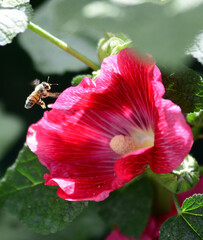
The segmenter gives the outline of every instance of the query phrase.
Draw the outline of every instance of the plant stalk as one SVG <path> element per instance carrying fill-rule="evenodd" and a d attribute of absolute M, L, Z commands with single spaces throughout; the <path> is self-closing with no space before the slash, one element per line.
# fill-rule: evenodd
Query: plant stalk
<path fill-rule="evenodd" d="M 180 213 L 181 215 L 181 210 L 177 196 L 177 194 L 173 193 L 173 197 L 174 203 L 176 207 L 176 209 L 179 215 Z"/>
<path fill-rule="evenodd" d="M 68 44 L 59 39 L 54 36 L 37 25 L 31 22 L 28 24 L 28 28 L 42 37 L 48 40 L 63 50 L 67 52 L 81 61 L 87 65 L 94 70 L 98 70 L 100 67 L 95 63 L 77 51 L 69 46 Z"/>

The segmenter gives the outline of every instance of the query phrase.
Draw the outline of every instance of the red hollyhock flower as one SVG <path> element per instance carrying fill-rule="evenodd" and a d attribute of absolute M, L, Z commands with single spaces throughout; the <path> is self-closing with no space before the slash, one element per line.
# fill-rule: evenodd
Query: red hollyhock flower
<path fill-rule="evenodd" d="M 160 229 L 161 225 L 169 218 L 177 214 L 177 211 L 174 204 L 173 205 L 171 212 L 168 213 L 155 218 L 156 217 L 150 216 L 150 217 L 147 225 L 144 232 L 143 233 L 139 239 L 140 240 L 157 240 L 159 239 Z M 201 176 L 199 181 L 195 187 L 194 188 L 182 193 L 178 194 L 178 199 L 180 206 L 181 206 L 185 199 L 191 196 L 196 193 L 196 194 L 201 193 L 199 194 L 203 194 L 203 176 Z M 118 228 L 115 228 L 106 238 L 105 240 L 139 240 L 137 239 L 128 237 L 122 234 Z"/>
<path fill-rule="evenodd" d="M 128 49 L 124 49 L 117 55 L 108 57 L 103 61 L 100 74 L 94 82 L 89 78 L 85 78 L 78 86 L 68 88 L 61 94 L 53 105 L 51 111 L 46 111 L 43 118 L 28 129 L 27 142 L 31 150 L 38 155 L 39 160 L 50 171 L 50 175 L 45 174 L 46 184 L 59 186 L 58 195 L 62 198 L 69 200 L 91 200 L 100 201 L 108 197 L 110 192 L 120 187 L 144 171 L 149 165 L 155 173 L 168 173 L 180 165 L 190 150 L 193 142 L 191 130 L 185 121 L 180 108 L 169 100 L 163 99 L 164 89 L 162 84 L 160 71 L 149 55 L 144 58 Z"/>

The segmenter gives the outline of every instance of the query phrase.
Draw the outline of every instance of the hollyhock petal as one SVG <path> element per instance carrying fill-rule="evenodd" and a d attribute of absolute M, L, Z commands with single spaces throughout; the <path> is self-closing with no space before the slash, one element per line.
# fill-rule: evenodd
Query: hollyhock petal
<path fill-rule="evenodd" d="M 91 98 L 93 94 L 97 94 L 104 93 L 104 92 L 112 83 L 112 78 L 115 78 L 115 73 L 118 73 L 117 60 L 117 55 L 116 55 L 108 57 L 104 60 L 101 66 L 101 72 L 99 76 L 96 81 L 92 81 L 91 79 L 87 77 L 82 80 L 80 84 L 74 87 L 70 87 L 63 91 L 57 99 L 54 104 L 51 105 L 51 108 L 69 110 L 69 109 L 73 110 L 74 109 L 78 110 L 80 109 L 84 109 L 89 106 L 92 102 L 92 98 Z"/>
<path fill-rule="evenodd" d="M 193 137 L 191 129 L 186 122 L 179 106 L 176 105 L 169 100 L 161 99 L 159 107 L 159 120 L 157 123 L 155 131 L 156 132 L 155 137 L 155 143 L 153 157 L 152 161 L 150 162 L 150 166 L 153 171 L 157 173 L 168 173 L 180 165 L 188 153 L 192 146 L 193 142 Z"/>
<path fill-rule="evenodd" d="M 130 238 L 122 234 L 118 228 L 115 228 L 117 229 L 113 229 L 115 230 L 113 231 L 109 234 L 105 240 L 137 240 L 134 238 Z"/>
<path fill-rule="evenodd" d="M 71 113 L 64 113 L 64 111 L 53 109 L 53 110 L 44 114 L 44 118 L 40 120 L 37 124 L 33 124 L 29 129 L 27 137 L 27 142 L 32 150 L 38 155 L 40 162 L 48 168 L 51 173 L 50 176 L 45 176 L 47 185 L 57 185 L 61 188 L 60 195 L 62 197 L 62 190 L 65 199 L 72 200 L 93 200 L 97 201 L 102 200 L 109 195 L 109 192 L 122 186 L 126 181 L 122 180 L 115 176 L 114 165 L 115 159 L 118 159 L 118 154 L 112 151 L 109 145 L 109 141 L 114 134 L 108 130 L 108 125 L 105 130 L 104 125 L 99 126 L 101 121 L 91 121 L 92 117 L 96 120 L 96 116 L 100 116 L 102 114 L 96 114 L 88 113 L 84 116 L 83 111 L 79 111 Z M 103 130 L 103 136 L 99 133 Z M 114 129 L 116 135 L 117 128 Z"/>
<path fill-rule="evenodd" d="M 141 149 L 132 153 L 129 154 L 117 160 L 115 166 L 115 170 L 117 174 L 121 179 L 126 179 L 124 180 L 129 181 L 133 178 L 139 175 L 144 172 L 144 171 L 148 165 L 148 164 L 151 160 L 153 148 L 144 148 L 146 149 Z"/>
<path fill-rule="evenodd" d="M 27 136 L 27 143 L 31 150 L 38 155 L 39 161 L 50 171 L 50 175 L 45 175 L 46 185 L 58 185 L 58 196 L 68 200 L 91 200 L 100 201 L 107 197 L 111 191 L 121 187 L 134 177 L 142 173 L 146 167 L 150 165 L 154 172 L 163 173 L 169 172 L 179 165 L 189 151 L 192 143 L 191 138 L 191 132 L 177 106 L 168 101 L 162 99 L 164 88 L 161 81 L 161 73 L 150 56 L 143 58 L 127 49 L 105 59 L 102 64 L 100 74 L 94 82 L 89 78 L 85 78 L 78 86 L 66 89 L 58 98 L 52 106 L 52 110 L 45 112 L 44 116 L 40 121 L 29 128 Z M 178 152 L 175 155 L 174 150 Z"/>
<path fill-rule="evenodd" d="M 53 178 L 52 179 L 50 175 L 45 175 L 46 183 L 44 184 L 54 186 L 59 186 L 57 193 L 59 197 L 63 198 L 63 199 L 71 201 L 92 200 L 97 201 L 101 201 L 107 198 L 108 197 L 111 190 L 104 190 L 104 188 L 107 188 L 111 189 L 111 181 L 106 180 L 105 185 L 103 179 L 101 184 L 104 184 L 102 185 L 98 185 L 97 179 L 78 179 L 58 178 Z M 109 183 L 109 187 L 107 183 L 107 181 Z"/>
<path fill-rule="evenodd" d="M 70 87 L 63 91 L 57 99 L 54 104 L 51 104 L 51 108 L 68 110 L 71 109 L 80 109 L 85 107 L 86 104 L 88 107 L 89 99 L 92 93 L 98 91 L 99 93 L 99 89 L 97 88 L 95 88 L 95 83 L 89 78 L 87 77 L 83 79 L 80 84 L 74 87 Z"/>
<path fill-rule="evenodd" d="M 144 56 L 135 51 L 133 51 L 129 49 L 125 49 L 119 53 L 118 58 L 118 64 L 121 74 L 125 80 L 128 80 L 129 84 L 137 85 L 137 89 L 138 93 L 140 93 L 142 97 L 145 97 L 149 95 L 148 93 L 149 89 L 149 82 L 153 87 L 154 92 L 153 95 L 155 94 L 159 97 L 162 97 L 164 95 L 165 91 L 164 87 L 162 83 L 161 73 L 157 66 L 156 67 L 155 62 L 151 55 L 148 54 Z"/>

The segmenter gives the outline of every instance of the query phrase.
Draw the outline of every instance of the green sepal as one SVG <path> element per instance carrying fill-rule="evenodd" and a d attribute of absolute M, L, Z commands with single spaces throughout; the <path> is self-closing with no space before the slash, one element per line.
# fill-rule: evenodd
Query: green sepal
<path fill-rule="evenodd" d="M 103 38 L 99 40 L 97 48 L 98 59 L 99 58 L 102 63 L 103 59 L 109 56 L 117 54 L 123 49 L 130 46 L 132 42 L 125 34 L 121 33 L 114 34 L 112 33 L 106 32 L 108 33 L 105 33 Z"/>
<path fill-rule="evenodd" d="M 201 110 L 198 112 L 189 113 L 187 116 L 187 121 L 190 125 L 199 127 L 203 127 L 203 110 Z"/>
<path fill-rule="evenodd" d="M 158 174 L 154 173 L 151 169 L 147 169 L 147 171 L 148 175 L 157 181 L 166 188 L 170 191 L 174 193 L 179 193 L 184 192 L 192 188 L 196 185 L 199 180 L 199 167 L 197 161 L 190 155 L 188 155 L 184 160 L 181 165 L 171 172 L 172 173 L 166 174 Z"/>
<path fill-rule="evenodd" d="M 85 75 L 85 74 L 81 75 L 78 75 L 76 76 L 72 79 L 71 84 L 73 86 L 77 86 L 79 83 L 80 85 L 80 83 L 83 79 L 83 78 L 87 77 L 92 78 L 92 75 L 88 74 Z"/>

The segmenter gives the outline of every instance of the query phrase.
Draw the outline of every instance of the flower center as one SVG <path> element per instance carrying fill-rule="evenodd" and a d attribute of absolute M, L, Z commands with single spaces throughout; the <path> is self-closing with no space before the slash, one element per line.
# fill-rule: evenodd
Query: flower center
<path fill-rule="evenodd" d="M 112 150 L 117 153 L 123 155 L 125 155 L 129 153 L 140 149 L 154 146 L 154 133 L 151 128 L 147 130 L 145 130 L 137 129 L 132 131 L 130 135 L 131 136 L 118 135 L 114 136 L 109 143 Z"/>

